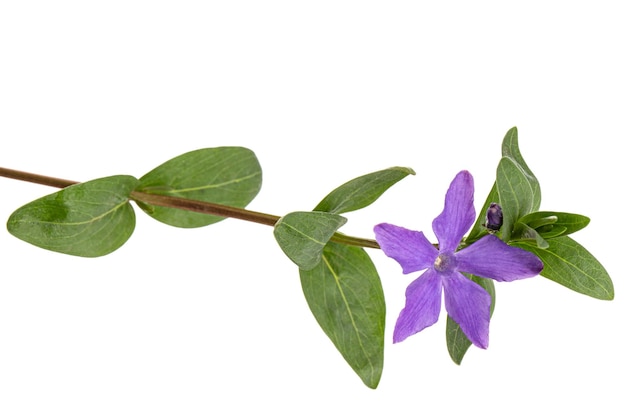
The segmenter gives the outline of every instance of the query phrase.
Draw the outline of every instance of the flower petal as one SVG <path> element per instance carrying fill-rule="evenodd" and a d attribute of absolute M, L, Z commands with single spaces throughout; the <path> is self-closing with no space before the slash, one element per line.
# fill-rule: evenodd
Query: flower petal
<path fill-rule="evenodd" d="M 473 203 L 474 184 L 472 175 L 467 171 L 461 171 L 456 176 L 452 182 L 446 194 L 443 212 L 434 220 L 432 226 L 435 234 L 440 244 L 439 249 L 443 252 L 454 252 L 459 244 L 463 236 L 473 224 L 476 215 Z"/>
<path fill-rule="evenodd" d="M 493 279 L 497 281 L 513 281 L 519 279 L 526 278 L 538 275 L 543 270 L 543 264 L 539 258 L 532 253 L 516 247 L 509 246 L 497 237 L 493 235 L 487 235 L 471 245 L 456 253 L 457 266 L 458 270 L 464 272 L 487 278 Z"/>
<path fill-rule="evenodd" d="M 376 239 L 384 253 L 388 256 L 396 260 L 402 267 L 405 274 L 426 269 L 432 266 L 438 254 L 437 250 L 427 239 L 422 232 L 414 231 L 386 223 L 382 223 L 374 227 L 374 231 Z"/>
<path fill-rule="evenodd" d="M 481 348 L 486 349 L 488 345 L 489 333 L 490 309 L 491 298 L 485 289 L 476 283 L 470 280 L 461 274 L 457 272 L 446 276 L 443 280 L 444 296 L 446 309 L 451 318 L 457 323 L 470 341 L 475 345 Z"/>
<path fill-rule="evenodd" d="M 404 308 L 401 312 L 396 322 L 393 338 L 394 343 L 400 342 L 412 335 L 437 322 L 441 308 L 441 296 L 442 280 L 441 275 L 432 269 L 428 269 L 417 279 L 408 286 L 406 292 L 406 304 Z"/>

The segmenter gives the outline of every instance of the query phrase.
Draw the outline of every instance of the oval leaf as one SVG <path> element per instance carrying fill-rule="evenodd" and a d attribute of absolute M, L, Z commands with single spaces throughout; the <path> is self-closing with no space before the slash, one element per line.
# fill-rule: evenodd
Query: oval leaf
<path fill-rule="evenodd" d="M 518 143 L 518 132 L 516 127 L 512 127 L 506 134 L 503 140 L 501 148 L 502 157 L 505 157 L 516 164 L 516 169 L 525 176 L 529 186 L 525 191 L 530 191 L 530 196 L 533 198 L 529 212 L 538 210 L 541 202 L 541 192 L 539 182 L 526 163 L 521 154 Z M 484 225 L 484 216 L 490 204 L 493 202 L 501 204 L 498 192 L 498 187 L 496 182 L 493 186 L 467 239 L 468 243 L 475 241 L 487 233 Z M 515 222 L 514 220 L 506 227 L 512 227 Z"/>
<path fill-rule="evenodd" d="M 183 154 L 164 163 L 140 178 L 137 191 L 151 194 L 171 196 L 243 208 L 253 200 L 260 190 L 262 179 L 261 167 L 254 153 L 250 149 L 239 147 L 218 147 L 201 149 Z M 205 226 L 225 219 L 221 217 L 172 208 L 156 206 L 138 202 L 139 206 L 148 214 L 161 222 L 178 227 L 190 228 Z"/>
<path fill-rule="evenodd" d="M 323 248 L 333 235 L 347 220 L 341 216 L 335 214 L 323 212 L 294 212 L 286 215 L 277 222 L 274 228 L 274 235 L 281 248 L 288 257 L 302 269 L 307 270 L 314 268 L 321 261 Z"/>
<path fill-rule="evenodd" d="M 541 192 L 539 182 L 526 163 L 521 154 L 518 143 L 518 131 L 515 126 L 508 131 L 503 140 L 501 149 L 503 157 L 507 157 L 515 161 L 527 178 L 532 190 L 533 203 L 532 206 L 531 211 L 535 211 L 539 209 L 541 200 Z"/>
<path fill-rule="evenodd" d="M 386 190 L 409 174 L 415 175 L 415 173 L 411 168 L 397 167 L 387 169 L 368 174 L 354 179 L 340 186 L 327 195 L 314 209 L 316 211 L 324 211 L 338 214 L 358 210 L 371 204 L 379 198 Z"/>
<path fill-rule="evenodd" d="M 602 300 L 612 300 L 614 296 L 614 289 L 612 281 L 604 267 L 598 262 L 596 258 L 577 242 L 567 236 L 550 239 L 548 248 L 543 249 L 521 241 L 511 244 L 534 253 L 544 262 L 544 268 L 541 275 L 577 292 Z"/>
<path fill-rule="evenodd" d="M 519 218 L 529 213 L 533 208 L 533 189 L 526 176 L 516 162 L 507 157 L 502 157 L 497 167 L 496 180 L 497 189 L 503 214 L 503 223 L 501 229 L 501 237 L 503 241 L 507 242 L 510 238 L 513 226 Z"/>
<path fill-rule="evenodd" d="M 368 387 L 376 388 L 382 375 L 384 354 L 385 302 L 382 286 L 376 268 L 364 249 L 329 242 L 323 251 L 323 261 L 310 271 L 300 270 L 301 285 L 309 307 L 320 326 L 351 367 Z"/>
<path fill-rule="evenodd" d="M 67 254 L 85 257 L 95 257 L 102 256 L 114 251 L 126 242 L 133 232 L 135 224 L 135 214 L 129 202 L 129 196 L 138 182 L 136 178 L 122 175 L 103 178 L 70 186 L 57 192 L 34 201 L 16 210 L 10 217 L 7 224 L 9 232 L 20 239 L 45 249 Z"/>

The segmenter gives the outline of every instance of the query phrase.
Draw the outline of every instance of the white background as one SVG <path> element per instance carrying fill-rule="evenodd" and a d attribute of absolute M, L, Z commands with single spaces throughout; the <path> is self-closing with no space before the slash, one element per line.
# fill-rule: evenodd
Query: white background
<path fill-rule="evenodd" d="M 544 210 L 570 211 L 591 216 L 591 226 L 573 236 L 600 260 L 614 279 L 616 298 L 609 302 L 582 296 L 541 277 L 497 285 L 498 298 L 488 351 L 471 348 L 460 367 L 450 361 L 445 345 L 445 316 L 434 326 L 400 344 L 391 344 L 391 330 L 404 301 L 404 288 L 417 275 L 403 276 L 398 265 L 379 251 L 369 251 L 381 275 L 387 301 L 385 369 L 378 390 L 366 389 L 323 334 L 305 305 L 296 268 L 277 247 L 269 227 L 231 219 L 203 229 L 175 229 L 156 222 L 138 210 L 136 231 L 124 247 L 104 258 L 84 259 L 46 252 L 13 238 L 6 230 L 0 234 L 0 415 L 8 416 L 393 415 L 624 415 L 625 360 L 622 336 L 626 311 L 623 295 L 623 156 L 625 95 L 624 14 L 615 2 L 525 2 L 516 6 L 482 2 L 440 2 L 434 7 L 408 2 L 284 1 L 175 2 L 126 0 L 101 2 L 0 2 L 0 166 L 80 181 L 116 174 L 140 176 L 171 157 L 199 148 L 238 144 L 255 150 L 264 170 L 263 189 L 248 208 L 278 215 L 313 208 L 326 193 L 353 177 L 395 165 L 412 167 L 418 175 L 401 181 L 372 206 L 350 215 L 343 232 L 373 238 L 372 226 L 383 220 L 426 232 L 433 239 L 430 222 L 441 211 L 445 189 L 458 170 L 469 169 L 475 176 L 477 206 L 481 205 L 494 180 L 502 138 L 509 128 L 518 126 L 522 153 L 542 184 Z M 14 209 L 54 189 L 0 178 L 0 217 L 6 220 Z"/>

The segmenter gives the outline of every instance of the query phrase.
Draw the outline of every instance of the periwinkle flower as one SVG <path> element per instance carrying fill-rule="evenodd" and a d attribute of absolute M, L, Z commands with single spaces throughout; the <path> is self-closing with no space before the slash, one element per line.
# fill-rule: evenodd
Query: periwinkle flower
<path fill-rule="evenodd" d="M 441 308 L 441 294 L 443 289 L 446 310 L 473 344 L 484 349 L 488 347 L 491 296 L 485 289 L 462 274 L 462 272 L 499 281 L 512 281 L 537 275 L 544 267 L 539 258 L 532 253 L 508 245 L 493 234 L 486 235 L 474 243 L 457 251 L 463 237 L 472 225 L 476 216 L 473 204 L 473 178 L 468 171 L 460 171 L 453 180 L 446 194 L 443 212 L 432 223 L 433 231 L 439 243 L 438 248 L 431 244 L 422 232 L 384 223 L 374 226 L 376 239 L 384 253 L 399 262 L 404 274 L 425 270 L 423 274 L 408 285 L 406 292 L 406 303 L 396 322 L 393 338 L 395 344 L 437 322 Z"/>

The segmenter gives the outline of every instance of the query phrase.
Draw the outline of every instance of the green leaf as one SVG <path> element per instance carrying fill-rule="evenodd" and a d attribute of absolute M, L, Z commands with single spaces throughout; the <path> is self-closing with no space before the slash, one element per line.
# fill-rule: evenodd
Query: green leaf
<path fill-rule="evenodd" d="M 614 296 L 614 289 L 612 281 L 604 267 L 600 264 L 598 260 L 581 245 L 567 236 L 550 239 L 548 248 L 543 249 L 522 241 L 512 242 L 512 246 L 516 246 L 536 254 L 545 265 L 541 275 L 577 292 L 602 300 L 612 300 Z"/>
<path fill-rule="evenodd" d="M 542 236 L 538 231 L 523 223 L 517 221 L 513 234 L 515 238 L 509 241 L 510 242 L 515 240 L 524 241 L 524 242 L 534 244 L 540 248 L 545 249 L 550 245 Z"/>
<path fill-rule="evenodd" d="M 507 157 L 516 162 L 526 177 L 531 187 L 532 191 L 533 202 L 531 207 L 531 211 L 535 211 L 539 209 L 541 200 L 541 192 L 539 182 L 526 163 L 521 154 L 518 143 L 518 132 L 515 126 L 508 131 L 503 140 L 502 147 L 502 157 Z"/>
<path fill-rule="evenodd" d="M 497 167 L 496 182 L 498 193 L 503 214 L 503 223 L 500 230 L 502 239 L 505 243 L 510 239 L 513 227 L 519 218 L 531 212 L 534 206 L 533 191 L 531 184 L 519 165 L 515 161 L 508 157 L 502 157 Z"/>
<path fill-rule="evenodd" d="M 543 227 L 553 225 L 558 221 L 558 217 L 554 215 L 548 214 L 545 212 L 534 212 L 520 218 L 519 221 L 534 229 Z"/>
<path fill-rule="evenodd" d="M 114 251 L 126 242 L 133 232 L 135 224 L 135 214 L 129 202 L 129 196 L 138 182 L 135 177 L 121 175 L 103 178 L 73 185 L 25 205 L 15 211 L 10 217 L 7 224 L 8 231 L 16 237 L 39 247 L 61 253 L 85 257 L 96 257 L 105 255 Z"/>
<path fill-rule="evenodd" d="M 566 227 L 562 226 L 547 225 L 535 230 L 544 240 L 548 240 L 559 236 L 563 236 L 569 234 Z M 550 243 L 546 242 L 547 246 Z"/>
<path fill-rule="evenodd" d="M 336 214 L 315 211 L 313 212 L 296 212 L 290 213 L 280 218 L 274 227 L 274 235 L 281 248 L 288 257 L 302 269 L 307 270 L 311 269 L 318 265 L 322 258 L 322 252 L 326 244 L 339 227 L 346 223 L 346 219 Z"/>
<path fill-rule="evenodd" d="M 243 208 L 253 200 L 260 190 L 262 179 L 261 167 L 255 155 L 251 150 L 240 147 L 217 147 L 197 150 L 183 154 L 164 163 L 140 178 L 137 191 L 152 194 L 170 196 Z M 173 226 L 186 228 L 201 227 L 218 222 L 225 218 L 185 210 L 156 206 L 141 202 L 137 204 L 148 214 L 159 221 Z"/>
<path fill-rule="evenodd" d="M 588 225 L 590 221 L 588 217 L 581 215 L 569 213 L 549 211 L 538 211 L 526 215 L 520 218 L 518 222 L 525 224 L 536 230 L 545 238 L 555 237 L 556 230 L 561 231 L 558 235 L 566 235 L 571 234 L 582 229 Z"/>
<path fill-rule="evenodd" d="M 469 348 L 472 344 L 463 332 L 458 324 L 449 316 L 447 316 L 446 331 L 446 340 L 449 354 L 452 360 L 458 365 L 460 365 L 463 358 Z M 496 298 L 495 293 L 495 286 L 493 280 L 480 277 L 474 275 L 466 274 L 468 278 L 482 286 L 491 296 L 490 315 L 492 315 L 495 307 L 495 302 Z"/>
<path fill-rule="evenodd" d="M 527 180 L 522 182 L 524 186 L 519 191 L 514 188 L 510 191 L 515 192 L 521 191 L 526 194 L 515 197 L 520 200 L 526 200 L 529 206 L 528 212 L 539 210 L 541 199 L 541 192 L 538 180 L 534 175 L 526 163 L 520 151 L 518 143 L 518 132 L 516 127 L 512 127 L 506 134 L 501 145 L 502 157 L 509 161 L 499 164 L 511 168 L 513 164 L 515 171 L 514 176 L 523 175 Z M 507 240 L 512 228 L 515 223 L 514 219 L 507 219 L 506 212 L 500 198 L 498 191 L 498 178 L 493 186 L 482 208 L 479 212 L 477 219 L 467 239 L 467 243 L 471 243 L 488 233 L 483 226 L 485 220 L 484 217 L 490 204 L 497 203 L 503 207 L 505 225 L 502 229 L 503 240 Z M 505 178 L 501 178 L 501 182 L 500 186 L 504 186 Z M 513 197 L 509 195 L 508 198 Z"/>
<path fill-rule="evenodd" d="M 323 261 L 310 271 L 300 270 L 301 285 L 309 307 L 320 326 L 365 385 L 371 388 L 376 388 L 382 376 L 384 351 L 385 304 L 382 286 L 376 268 L 364 249 L 329 242 L 324 250 Z"/>
<path fill-rule="evenodd" d="M 339 214 L 361 209 L 371 204 L 376 200 L 389 188 L 397 182 L 410 174 L 415 176 L 415 172 L 412 169 L 403 167 L 394 167 L 383 170 L 364 175 L 354 179 L 340 186 L 327 195 L 315 208 L 314 211 L 324 211 Z"/>

